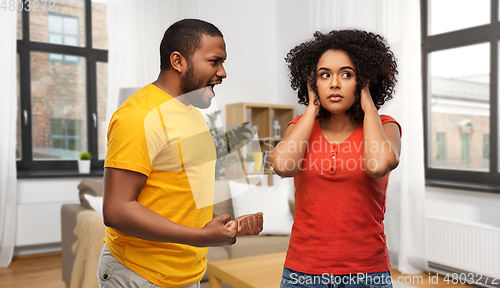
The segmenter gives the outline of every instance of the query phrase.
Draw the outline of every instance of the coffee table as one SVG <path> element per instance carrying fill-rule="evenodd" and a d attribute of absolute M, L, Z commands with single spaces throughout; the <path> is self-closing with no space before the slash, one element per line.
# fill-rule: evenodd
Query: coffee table
<path fill-rule="evenodd" d="M 285 252 L 282 253 L 268 254 L 264 255 L 248 257 L 227 260 L 208 262 L 209 274 L 209 288 L 220 288 L 223 281 L 236 288 L 275 288 L 280 286 L 284 262 L 286 254 Z"/>

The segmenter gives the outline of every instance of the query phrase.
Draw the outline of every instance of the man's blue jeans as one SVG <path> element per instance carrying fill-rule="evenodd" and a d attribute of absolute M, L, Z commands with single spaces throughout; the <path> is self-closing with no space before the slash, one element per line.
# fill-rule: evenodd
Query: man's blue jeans
<path fill-rule="evenodd" d="M 362 273 L 357 274 L 337 275 L 324 274 L 320 275 L 308 274 L 292 270 L 284 267 L 280 288 L 392 288 L 392 281 L 390 272 Z"/>

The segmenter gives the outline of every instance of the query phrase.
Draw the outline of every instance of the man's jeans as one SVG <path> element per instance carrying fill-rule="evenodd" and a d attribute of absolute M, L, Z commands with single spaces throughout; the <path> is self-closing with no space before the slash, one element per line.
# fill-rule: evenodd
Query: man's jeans
<path fill-rule="evenodd" d="M 129 288 L 162 288 L 154 284 L 120 263 L 109 251 L 104 244 L 99 261 L 97 271 L 98 284 L 100 288 L 116 288 L 120 287 Z M 197 288 L 201 287 L 199 282 L 184 288 Z"/>
<path fill-rule="evenodd" d="M 391 272 L 364 273 L 341 275 L 333 275 L 327 274 L 317 275 L 298 272 L 284 267 L 280 288 L 357 288 L 392 288 Z"/>

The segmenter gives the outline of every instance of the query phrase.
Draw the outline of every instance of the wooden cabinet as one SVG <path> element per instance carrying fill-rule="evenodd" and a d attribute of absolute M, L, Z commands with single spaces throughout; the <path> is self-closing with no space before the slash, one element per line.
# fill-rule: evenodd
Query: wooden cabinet
<path fill-rule="evenodd" d="M 234 103 L 226 105 L 226 127 L 230 127 L 236 125 L 241 125 L 242 123 L 249 122 L 251 126 L 255 126 L 257 130 L 261 152 L 270 153 L 275 146 L 282 138 L 286 130 L 287 124 L 296 117 L 295 106 L 289 105 L 254 103 Z M 269 164 L 264 162 L 264 172 L 268 177 L 268 182 L 271 186 L 273 171 Z M 281 128 L 279 135 L 273 135 L 273 124 L 276 120 Z M 248 151 L 248 149 L 244 152 L 247 156 L 254 151 Z M 257 173 L 263 173 L 261 172 L 247 171 L 248 174 Z"/>

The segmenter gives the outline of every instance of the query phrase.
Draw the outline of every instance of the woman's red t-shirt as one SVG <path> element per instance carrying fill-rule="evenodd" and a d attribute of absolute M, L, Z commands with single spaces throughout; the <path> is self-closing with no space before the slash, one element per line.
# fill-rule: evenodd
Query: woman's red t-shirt
<path fill-rule="evenodd" d="M 362 122 L 344 142 L 337 144 L 329 143 L 322 134 L 318 119 L 316 119 L 309 141 L 301 172 L 294 179 L 296 191 L 295 196 L 296 204 L 294 221 L 288 250 L 284 266 L 295 271 L 312 274 L 327 274 L 340 275 L 354 273 L 369 273 L 390 271 L 391 269 L 384 231 L 384 218 L 386 197 L 389 175 L 379 179 L 371 179 L 364 173 L 363 158 L 363 124 Z M 380 115 L 381 123 L 395 122 L 401 128 L 399 124 L 390 116 Z M 296 123 L 301 116 L 297 116 L 291 123 Z"/>

